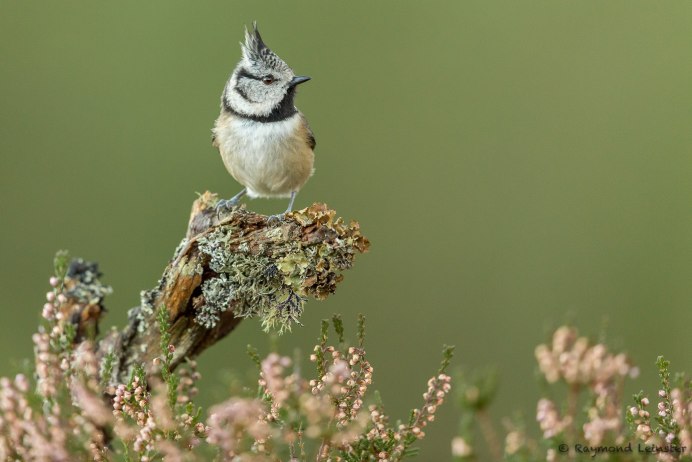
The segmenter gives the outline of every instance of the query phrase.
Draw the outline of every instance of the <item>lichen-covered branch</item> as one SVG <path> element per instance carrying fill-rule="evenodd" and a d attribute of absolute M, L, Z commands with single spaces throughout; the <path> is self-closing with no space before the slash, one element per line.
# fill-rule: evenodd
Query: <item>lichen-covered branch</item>
<path fill-rule="evenodd" d="M 351 267 L 356 254 L 367 251 L 370 242 L 361 234 L 357 222 L 346 223 L 324 204 L 315 204 L 305 209 L 290 213 L 281 221 L 269 222 L 268 217 L 250 212 L 241 207 L 218 216 L 215 207 L 217 196 L 206 191 L 195 201 L 185 237 L 172 257 L 156 287 L 141 293 L 141 304 L 128 312 L 128 325 L 120 331 L 109 332 L 98 344 L 98 354 L 107 360 L 111 384 L 126 381 L 134 364 L 145 364 L 149 374 L 159 373 L 154 359 L 161 356 L 161 334 L 157 316 L 161 308 L 165 309 L 172 353 L 171 367 L 197 355 L 232 331 L 244 317 L 260 317 L 264 329 L 283 332 L 299 321 L 305 301 L 310 297 L 324 299 L 335 290 L 342 277 L 342 271 Z M 97 325 L 103 293 L 97 291 L 97 297 L 90 301 L 92 308 L 84 311 L 84 303 L 69 316 L 81 333 L 89 325 Z"/>

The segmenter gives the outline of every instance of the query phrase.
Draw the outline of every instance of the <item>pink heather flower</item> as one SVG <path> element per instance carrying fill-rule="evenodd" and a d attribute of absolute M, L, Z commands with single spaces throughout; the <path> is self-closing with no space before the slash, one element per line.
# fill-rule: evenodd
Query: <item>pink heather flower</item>
<path fill-rule="evenodd" d="M 641 402 L 643 406 L 647 406 L 649 405 L 649 401 L 646 397 L 642 399 Z"/>
<path fill-rule="evenodd" d="M 466 457 L 472 454 L 472 447 L 466 442 L 464 438 L 460 437 L 455 437 L 452 441 L 452 455 L 456 457 Z"/>
<path fill-rule="evenodd" d="M 101 426 L 105 425 L 112 420 L 112 414 L 102 400 L 100 395 L 90 390 L 82 383 L 74 379 L 71 389 L 73 398 L 75 402 L 84 412 L 88 419 Z"/>
<path fill-rule="evenodd" d="M 666 394 L 665 390 L 662 389 L 658 391 L 658 395 L 661 397 L 665 397 L 666 395 Z"/>
<path fill-rule="evenodd" d="M 54 306 L 50 303 L 45 303 L 42 312 L 42 317 L 47 320 L 51 320 L 55 318 Z"/>
<path fill-rule="evenodd" d="M 49 278 L 49 284 L 53 287 L 57 287 L 59 282 L 58 278 L 54 276 Z"/>
<path fill-rule="evenodd" d="M 27 378 L 24 374 L 16 374 L 14 382 L 16 387 L 20 392 L 25 393 L 28 391 L 29 387 L 29 382 Z"/>

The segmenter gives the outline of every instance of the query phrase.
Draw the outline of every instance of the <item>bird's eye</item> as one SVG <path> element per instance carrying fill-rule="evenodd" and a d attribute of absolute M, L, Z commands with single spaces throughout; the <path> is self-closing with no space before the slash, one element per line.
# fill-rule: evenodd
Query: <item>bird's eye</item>
<path fill-rule="evenodd" d="M 264 84 L 268 85 L 274 82 L 276 80 L 271 76 L 265 76 L 262 80 Z"/>

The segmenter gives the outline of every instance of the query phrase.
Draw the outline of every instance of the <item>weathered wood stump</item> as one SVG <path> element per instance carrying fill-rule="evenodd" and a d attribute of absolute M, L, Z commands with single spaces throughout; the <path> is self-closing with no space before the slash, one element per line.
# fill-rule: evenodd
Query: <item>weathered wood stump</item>
<path fill-rule="evenodd" d="M 123 330 L 109 332 L 98 344 L 98 356 L 113 355 L 111 384 L 127 381 L 132 366 L 142 363 L 149 374 L 159 373 L 153 359 L 161 356 L 161 331 L 157 316 L 166 315 L 171 346 L 174 350 L 172 368 L 187 358 L 193 358 L 227 335 L 246 317 L 259 317 L 265 330 L 285 331 L 298 321 L 308 297 L 323 299 L 334 292 L 342 277 L 342 271 L 351 267 L 356 254 L 367 251 L 370 243 L 361 233 L 357 222 L 347 224 L 325 205 L 317 203 L 305 209 L 289 213 L 282 221 L 270 222 L 267 217 L 245 210 L 242 206 L 217 216 L 216 195 L 206 192 L 194 202 L 186 236 L 178 247 L 155 288 L 142 292 L 140 305 L 128 311 L 128 323 Z M 79 333 L 98 323 L 102 310 L 98 309 L 106 292 L 96 290 L 99 296 L 84 303 L 75 303 L 74 312 L 65 318 L 77 323 Z M 84 276 L 76 266 L 67 278 L 76 286 Z"/>

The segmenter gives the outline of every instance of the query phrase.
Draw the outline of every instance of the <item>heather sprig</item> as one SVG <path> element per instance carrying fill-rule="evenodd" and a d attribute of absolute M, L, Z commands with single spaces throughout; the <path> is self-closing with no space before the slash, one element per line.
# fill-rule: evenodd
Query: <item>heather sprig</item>
<path fill-rule="evenodd" d="M 208 423 L 211 429 L 210 440 L 221 449 L 221 460 L 230 460 L 252 450 L 273 460 L 281 454 L 295 461 L 313 460 L 320 461 L 398 461 L 415 453 L 414 443 L 425 436 L 424 428 L 434 420 L 434 415 L 450 389 L 450 379 L 445 372 L 452 355 L 452 347 L 445 347 L 439 373 L 429 380 L 422 407 L 413 410 L 409 424 L 391 423 L 380 402 L 368 398 L 368 391 L 373 382 L 374 369 L 368 360 L 363 344 L 364 318 L 360 316 L 358 331 L 358 346 L 348 346 L 342 319 L 336 315 L 331 321 L 323 321 L 318 341 L 310 358 L 315 364 L 317 376 L 312 379 L 304 378 L 290 358 L 272 352 L 262 361 L 254 348 L 248 350 L 253 361 L 260 361 L 259 398 L 241 400 L 234 398 L 216 408 Z M 334 329 L 338 346 L 328 344 L 330 323 Z M 220 425 L 228 429 L 224 432 L 212 430 Z"/>
<path fill-rule="evenodd" d="M 168 319 L 168 312 L 164 305 L 157 310 L 157 320 L 159 328 L 159 336 L 160 334 L 159 346 L 162 356 L 160 359 L 161 375 L 163 380 L 166 384 L 167 388 L 168 404 L 173 410 L 178 400 L 178 389 L 180 380 L 178 375 L 171 372 L 172 366 L 173 355 L 175 351 L 175 347 L 170 343 L 171 338 L 170 329 L 170 323 Z"/>
<path fill-rule="evenodd" d="M 495 429 L 486 412 L 494 394 L 495 382 L 492 374 L 472 374 L 470 379 L 459 379 L 459 401 L 463 410 L 459 435 L 452 440 L 452 455 L 455 461 L 487 460 L 526 461 L 572 459 L 583 457 L 591 459 L 627 462 L 650 460 L 665 461 L 692 461 L 692 440 L 690 433 L 692 426 L 692 392 L 689 381 L 680 373 L 677 380 L 671 379 L 668 361 L 659 356 L 656 363 L 661 384 L 655 417 L 648 410 L 651 401 L 642 390 L 634 396 L 634 405 L 625 409 L 623 394 L 625 380 L 637 378 L 639 371 L 623 353 L 612 353 L 603 342 L 594 342 L 580 335 L 574 327 L 562 326 L 553 333 L 551 341 L 535 348 L 535 355 L 542 378 L 547 386 L 546 393 L 538 402 L 536 416 L 541 436 L 537 440 L 530 437 L 523 424 L 506 421 L 505 427 L 507 432 L 502 446 L 495 434 Z M 485 440 L 484 450 L 477 451 L 474 439 L 474 429 L 477 425 Z M 639 450 L 636 439 L 648 446 L 649 452 Z M 576 451 L 577 444 L 591 449 L 585 453 Z M 614 450 L 634 445 L 634 451 Z"/>
<path fill-rule="evenodd" d="M 660 399 L 657 406 L 658 411 L 656 418 L 660 431 L 666 432 L 666 441 L 674 444 L 679 443 L 679 439 L 677 435 L 680 430 L 679 424 L 673 417 L 673 409 L 674 407 L 671 392 L 670 371 L 669 373 L 670 362 L 666 360 L 663 356 L 659 356 L 656 362 L 660 379 L 661 389 L 657 392 Z"/>
<path fill-rule="evenodd" d="M 658 399 L 655 418 L 651 419 L 651 414 L 647 409 L 650 403 L 643 390 L 633 396 L 635 405 L 629 408 L 627 420 L 636 436 L 642 441 L 649 444 L 686 448 L 686 452 L 682 455 L 680 460 L 692 460 L 692 392 L 689 379 L 686 379 L 684 374 L 679 374 L 674 386 L 670 376 L 670 362 L 660 355 L 656 361 L 661 386 L 657 393 Z M 658 460 L 667 460 L 663 457 Z M 679 460 L 673 458 L 668 460 Z"/>

